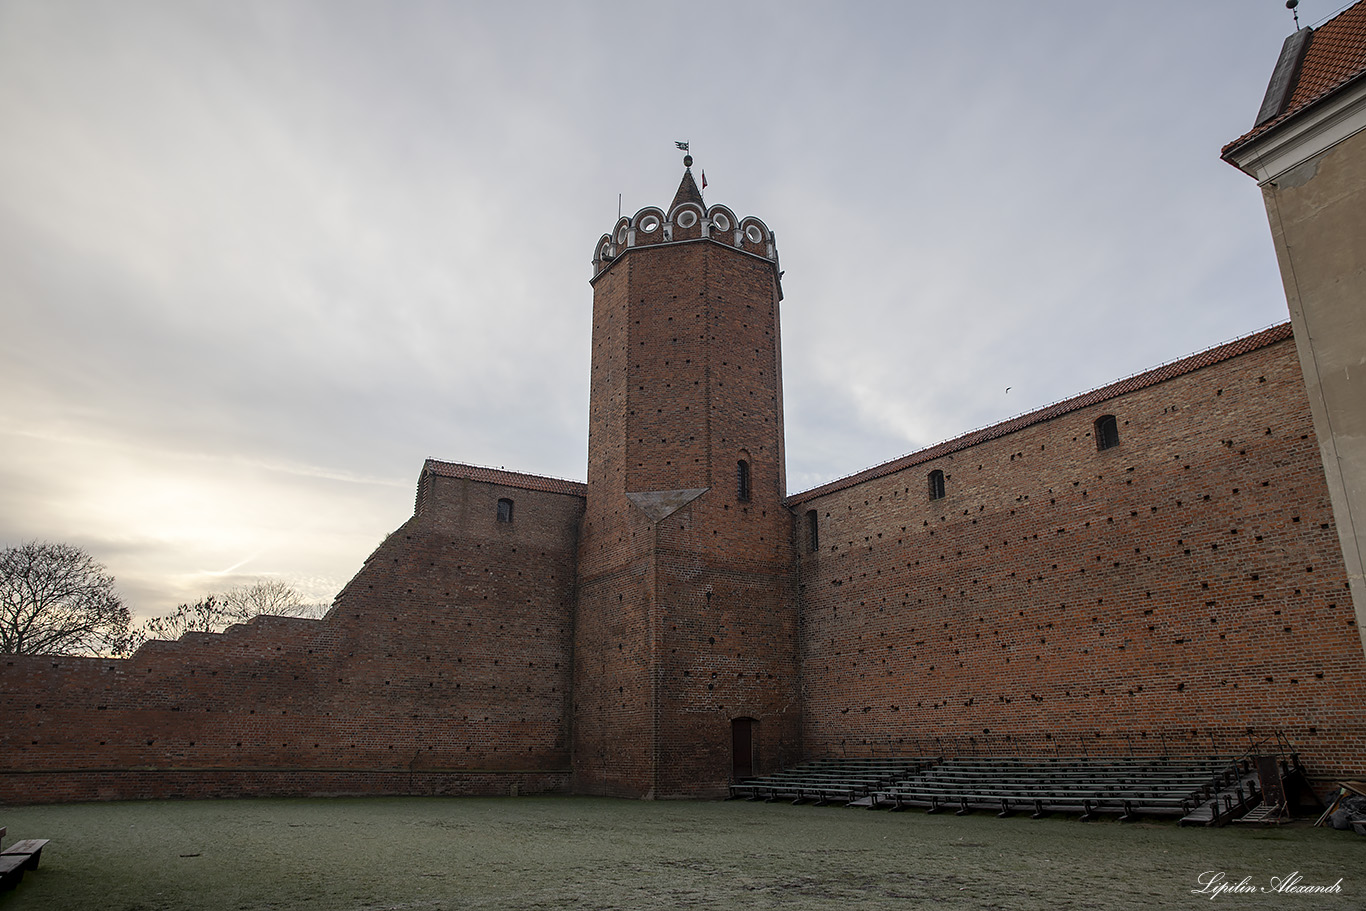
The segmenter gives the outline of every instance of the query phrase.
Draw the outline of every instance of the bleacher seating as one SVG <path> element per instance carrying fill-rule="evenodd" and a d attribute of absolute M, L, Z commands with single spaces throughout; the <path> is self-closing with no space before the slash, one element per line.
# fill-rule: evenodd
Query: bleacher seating
<path fill-rule="evenodd" d="M 928 759 L 825 759 L 813 760 L 773 774 L 749 779 L 730 785 L 730 798 L 771 801 L 785 799 L 797 804 L 811 802 L 819 806 L 834 802 L 847 804 L 927 768 L 938 760 Z"/>
<path fill-rule="evenodd" d="M 1253 807 L 1259 800 L 1255 776 L 1247 765 L 1226 757 L 1190 758 L 1136 758 L 1018 759 L 977 757 L 950 759 L 829 759 L 806 762 L 784 771 L 731 784 L 730 797 L 754 800 L 829 803 L 896 810 L 919 807 L 932 813 L 952 810 L 959 814 L 989 809 L 1003 816 L 1025 811 L 1035 818 L 1052 813 L 1078 814 L 1083 821 L 1107 813 L 1126 821 L 1139 816 L 1165 815 L 1200 824 L 1222 820 L 1226 806 Z"/>
<path fill-rule="evenodd" d="M 1248 771 L 1227 757 L 1198 759 L 954 759 L 941 764 L 920 775 L 871 794 L 867 806 L 895 809 L 922 807 L 933 813 L 951 809 L 960 814 L 976 810 L 994 810 L 1002 816 L 1024 811 L 1037 818 L 1050 813 L 1076 813 L 1085 821 L 1103 813 L 1117 814 L 1122 821 L 1141 815 L 1188 816 L 1228 788 L 1242 786 Z"/>

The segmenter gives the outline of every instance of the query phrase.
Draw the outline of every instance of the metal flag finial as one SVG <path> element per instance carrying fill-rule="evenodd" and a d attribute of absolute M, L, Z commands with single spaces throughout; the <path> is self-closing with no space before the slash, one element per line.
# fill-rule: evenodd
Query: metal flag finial
<path fill-rule="evenodd" d="M 1287 9 L 1291 10 L 1293 15 L 1296 29 L 1298 31 L 1300 27 L 1298 19 L 1297 7 L 1300 0 L 1286 0 L 1285 5 Z"/>
<path fill-rule="evenodd" d="M 685 168 L 690 168 L 692 161 L 692 157 L 689 153 L 689 142 L 685 141 L 676 141 L 675 144 L 678 149 L 685 152 L 684 161 Z"/>

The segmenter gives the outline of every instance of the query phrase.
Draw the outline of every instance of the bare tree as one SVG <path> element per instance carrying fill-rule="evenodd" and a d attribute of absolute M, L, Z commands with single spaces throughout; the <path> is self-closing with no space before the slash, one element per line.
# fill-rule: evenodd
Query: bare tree
<path fill-rule="evenodd" d="M 104 567 L 79 548 L 67 544 L 32 541 L 0 551 L 0 653 L 94 655 L 123 652 L 127 647 L 131 614 L 114 590 L 115 580 Z"/>
<path fill-rule="evenodd" d="M 315 619 L 324 616 L 330 605 L 307 603 L 292 587 L 281 581 L 267 579 L 229 589 L 221 594 L 210 594 L 194 603 L 182 603 L 167 615 L 146 619 L 128 635 L 129 652 L 149 639 L 175 640 L 188 632 L 221 632 L 232 624 L 246 622 L 259 615 L 290 616 Z"/>
<path fill-rule="evenodd" d="M 224 603 L 218 596 L 212 594 L 192 604 L 182 603 L 167 615 L 147 619 L 130 633 L 129 651 L 133 650 L 148 639 L 177 640 L 186 632 L 219 632 L 232 622 Z"/>
<path fill-rule="evenodd" d="M 310 619 L 323 619 L 331 609 L 333 605 L 328 602 L 307 602 L 300 605 L 298 611 L 294 616 Z"/>
<path fill-rule="evenodd" d="M 227 610 L 234 621 L 243 622 L 259 615 L 297 616 L 304 605 L 303 597 L 289 585 L 278 579 L 261 579 L 255 582 L 230 589 L 223 593 L 222 599 Z"/>

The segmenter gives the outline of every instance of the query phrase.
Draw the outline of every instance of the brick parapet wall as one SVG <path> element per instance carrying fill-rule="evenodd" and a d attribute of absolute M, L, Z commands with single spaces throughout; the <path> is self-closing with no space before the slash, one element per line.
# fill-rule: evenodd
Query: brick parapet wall
<path fill-rule="evenodd" d="M 3 771 L 6 789 L 22 796 L 6 802 L 40 803 L 109 800 L 197 799 L 247 797 L 429 796 L 512 796 L 569 792 L 570 770 L 388 769 L 238 768 L 156 768 L 41 770 Z"/>
<path fill-rule="evenodd" d="M 506 793 L 512 781 L 524 791 L 564 787 L 568 779 L 571 630 L 578 525 L 583 497 L 424 474 L 425 508 L 378 547 L 323 621 L 263 617 L 220 634 L 191 634 L 176 642 L 150 642 L 129 660 L 5 656 L 0 664 L 0 802 L 233 793 L 403 793 L 408 780 L 423 793 Z M 514 500 L 513 522 L 498 522 L 497 501 Z"/>
<path fill-rule="evenodd" d="M 1359 709 L 1366 697 L 1366 672 L 1293 342 L 1286 339 L 967 446 L 795 502 L 794 528 L 800 554 L 805 747 L 809 756 L 922 751 L 940 743 L 946 751 L 1066 755 L 1175 750 L 1237 752 L 1282 734 L 1321 778 L 1362 773 L 1366 731 Z M 1107 412 L 1118 418 L 1120 445 L 1098 452 L 1091 422 Z M 946 474 L 946 497 L 930 501 L 926 474 L 936 468 Z M 818 514 L 820 551 L 806 549 L 806 510 Z"/>

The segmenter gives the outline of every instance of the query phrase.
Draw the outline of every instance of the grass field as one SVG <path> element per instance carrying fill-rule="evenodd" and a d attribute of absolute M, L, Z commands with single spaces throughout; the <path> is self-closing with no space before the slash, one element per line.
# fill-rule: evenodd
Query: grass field
<path fill-rule="evenodd" d="M 1170 823 L 1132 823 L 877 812 L 740 802 L 648 802 L 572 797 L 539 798 L 166 801 L 0 808 L 9 838 L 50 837 L 40 865 L 14 892 L 0 893 L 0 911 L 59 909 L 116 911 L 306 909 L 799 909 L 895 908 L 1106 909 L 1191 907 L 1258 908 L 1366 908 L 1366 838 L 1300 825 L 1278 829 L 1181 829 Z M 1341 894 L 1191 894 L 1207 870 L 1270 889 L 1273 879 L 1299 872 L 1302 885 L 1329 886 L 1341 879 Z"/>

